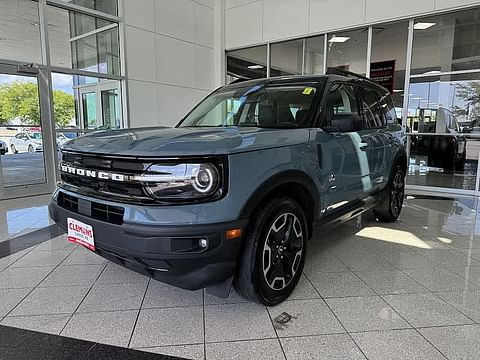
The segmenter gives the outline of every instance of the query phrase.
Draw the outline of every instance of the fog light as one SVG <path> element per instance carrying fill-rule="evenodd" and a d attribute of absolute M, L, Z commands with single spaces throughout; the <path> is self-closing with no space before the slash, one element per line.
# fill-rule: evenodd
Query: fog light
<path fill-rule="evenodd" d="M 206 248 L 208 246 L 208 242 L 207 239 L 200 239 L 199 242 L 199 246 L 202 248 Z"/>

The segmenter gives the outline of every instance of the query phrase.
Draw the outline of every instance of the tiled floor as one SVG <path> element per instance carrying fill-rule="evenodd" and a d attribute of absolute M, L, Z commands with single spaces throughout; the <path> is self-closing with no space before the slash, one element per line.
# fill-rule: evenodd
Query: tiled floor
<path fill-rule="evenodd" d="M 48 211 L 47 204 L 52 195 L 43 195 L 41 196 L 37 196 L 25 198 L 6 200 L 0 201 L 0 242 L 28 233 L 47 226 L 51 223 L 48 217 Z"/>
<path fill-rule="evenodd" d="M 298 288 L 289 300 L 278 306 L 269 308 L 246 302 L 233 292 L 229 299 L 219 299 L 200 291 L 190 292 L 168 286 L 122 268 L 71 244 L 62 236 L 0 260 L 0 324 L 31 329 L 104 343 L 193 359 L 452 359 L 480 359 L 480 223 L 477 219 L 478 202 L 470 199 L 438 200 L 411 198 L 406 201 L 400 221 L 393 224 L 376 223 L 370 215 L 326 231 L 317 231 L 309 247 L 305 271 Z M 285 311 L 292 319 L 284 325 L 274 320 Z"/>

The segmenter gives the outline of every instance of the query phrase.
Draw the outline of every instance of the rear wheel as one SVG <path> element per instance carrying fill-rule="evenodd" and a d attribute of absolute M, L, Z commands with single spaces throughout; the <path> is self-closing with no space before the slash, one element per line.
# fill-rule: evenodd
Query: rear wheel
<path fill-rule="evenodd" d="M 34 149 L 32 145 L 29 145 L 28 147 L 28 151 L 29 153 L 33 153 L 34 151 Z"/>
<path fill-rule="evenodd" d="M 245 238 L 245 244 L 235 280 L 235 286 L 238 293 L 249 300 L 269 306 L 277 304 L 285 300 L 293 291 L 303 271 L 308 236 L 307 231 L 307 221 L 303 209 L 291 198 L 274 198 L 263 205 L 252 217 L 253 222 L 250 226 Z"/>
<path fill-rule="evenodd" d="M 15 144 L 14 146 L 12 143 L 11 148 L 12 153 L 17 154 L 18 152 L 18 151 L 15 146 Z"/>
<path fill-rule="evenodd" d="M 375 217 L 380 221 L 385 222 L 394 222 L 399 217 L 403 204 L 405 193 L 405 175 L 403 170 L 401 166 L 396 165 L 388 184 L 388 193 L 383 200 L 382 203 L 373 209 Z"/>

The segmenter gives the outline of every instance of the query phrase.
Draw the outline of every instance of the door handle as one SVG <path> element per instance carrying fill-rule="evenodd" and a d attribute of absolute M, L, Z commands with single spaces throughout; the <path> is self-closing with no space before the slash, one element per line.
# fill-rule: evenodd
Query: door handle
<path fill-rule="evenodd" d="M 363 142 L 359 144 L 359 149 L 363 151 L 366 151 L 368 148 L 368 143 L 363 143 Z"/>

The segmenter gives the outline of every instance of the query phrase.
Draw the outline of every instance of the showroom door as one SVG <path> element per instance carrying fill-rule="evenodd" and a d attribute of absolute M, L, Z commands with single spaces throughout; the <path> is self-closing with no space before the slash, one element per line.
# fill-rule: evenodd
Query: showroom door
<path fill-rule="evenodd" d="M 83 86 L 79 88 L 80 108 L 81 126 L 85 129 L 115 129 L 120 128 L 122 123 L 120 103 L 120 88 L 118 82 L 103 81 L 92 85 Z"/>
<path fill-rule="evenodd" d="M 44 70 L 29 66 L 0 64 L 0 199 L 50 193 L 53 189 L 55 181 L 54 151 L 56 151 L 56 145 L 52 143 L 52 133 L 47 76 Z"/>

